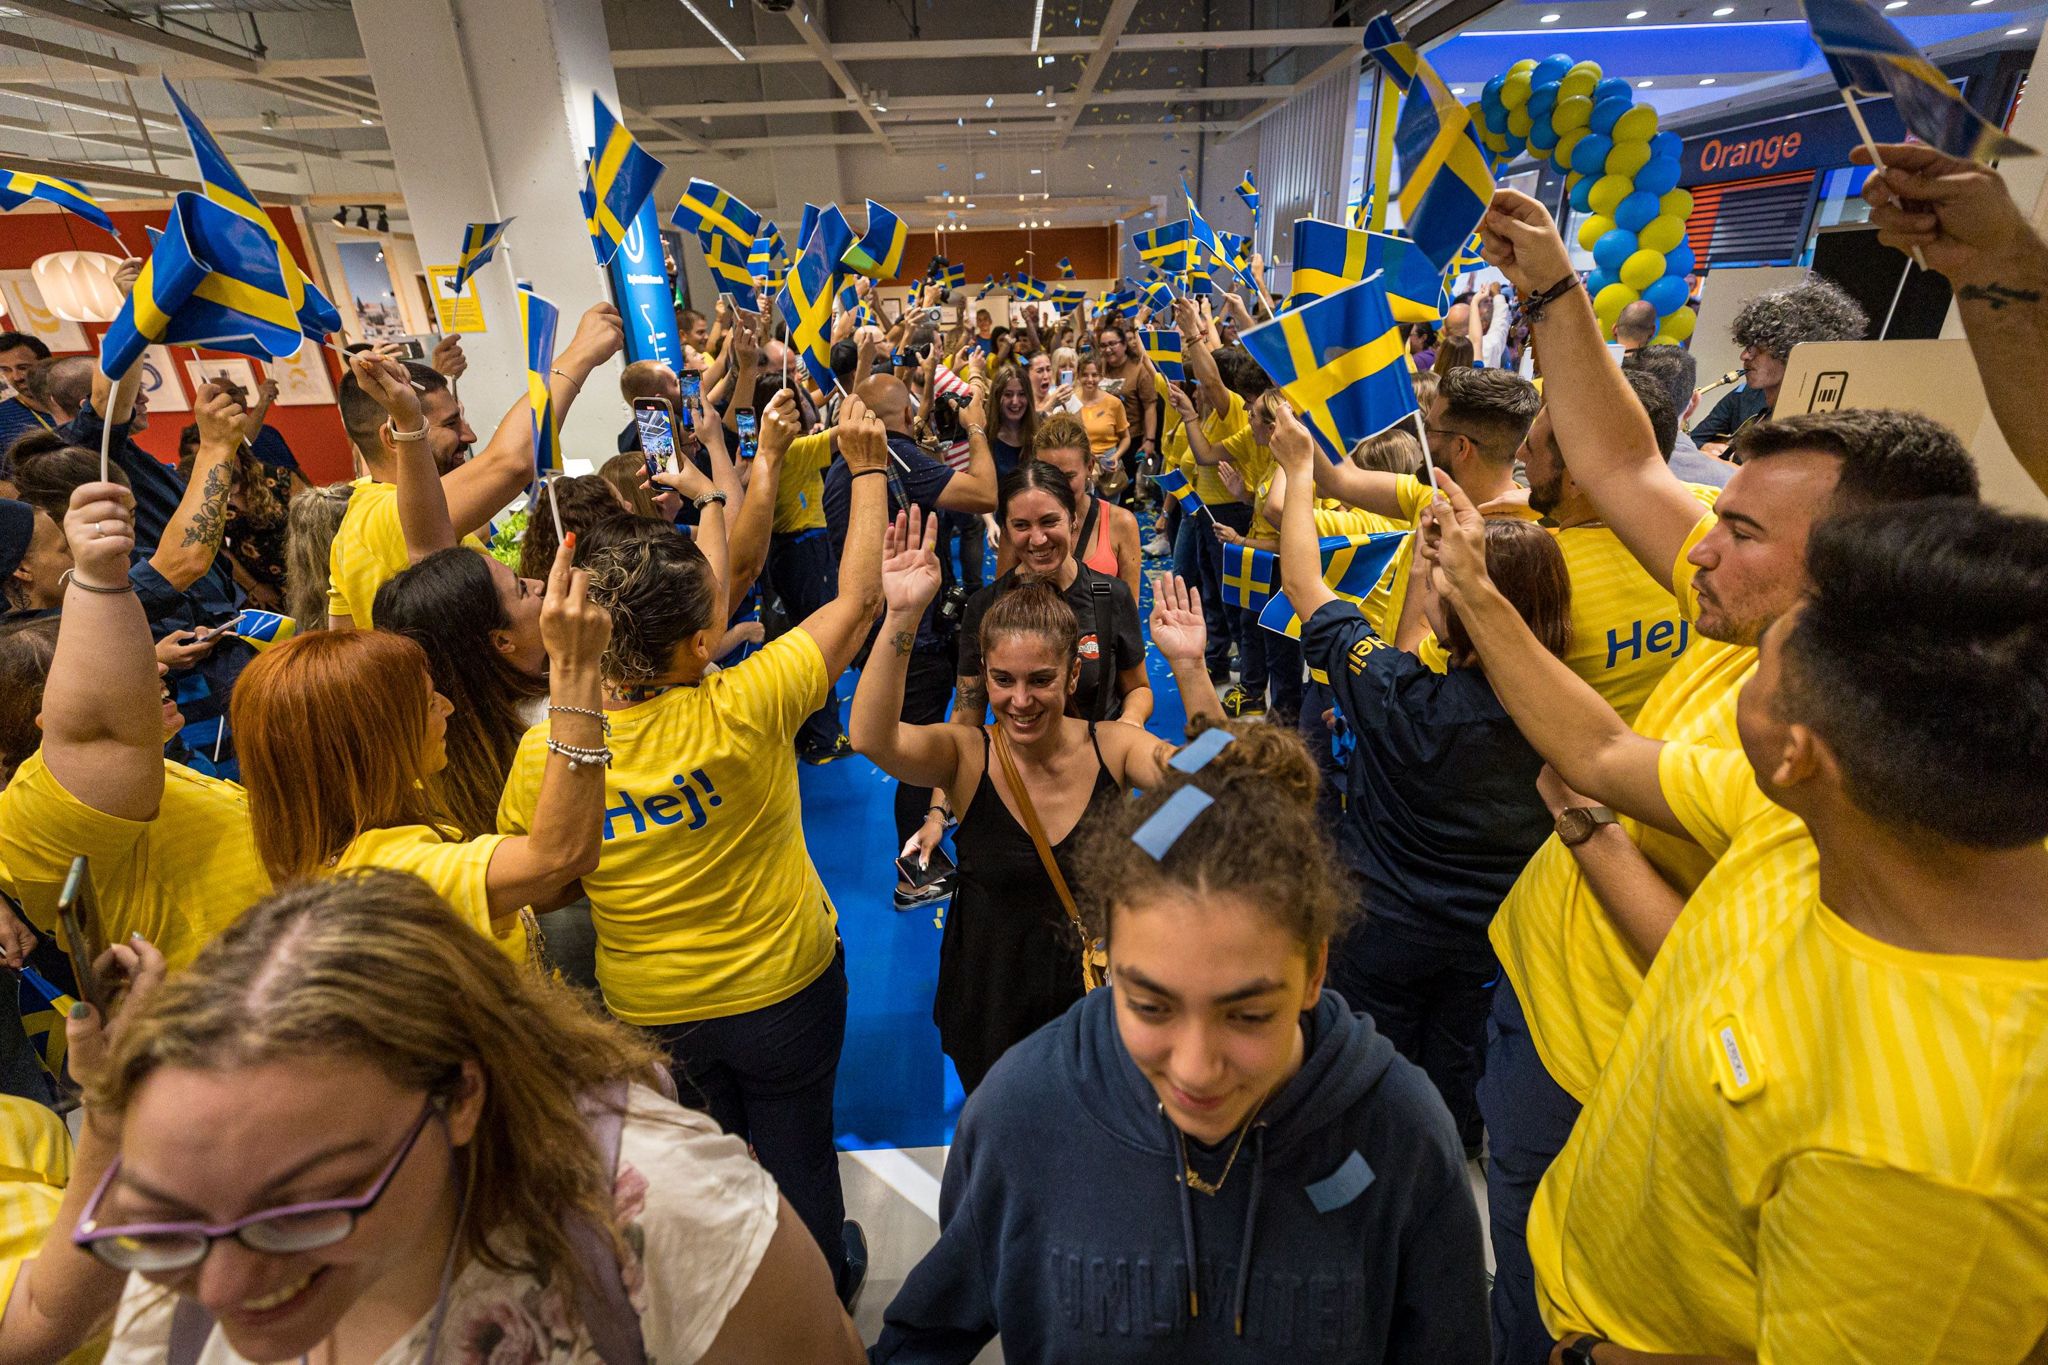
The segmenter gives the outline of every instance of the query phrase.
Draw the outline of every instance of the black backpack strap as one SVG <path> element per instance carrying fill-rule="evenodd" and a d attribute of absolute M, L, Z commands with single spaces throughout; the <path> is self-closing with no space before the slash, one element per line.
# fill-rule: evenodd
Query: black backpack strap
<path fill-rule="evenodd" d="M 1104 622 L 1110 618 L 1111 589 L 1107 579 L 1084 567 L 1083 572 L 1091 572 L 1090 590 L 1091 610 L 1098 648 L 1098 684 L 1092 720 L 1108 720 L 1117 700 L 1115 689 L 1117 670 L 1113 667 L 1114 636 L 1104 634 Z"/>

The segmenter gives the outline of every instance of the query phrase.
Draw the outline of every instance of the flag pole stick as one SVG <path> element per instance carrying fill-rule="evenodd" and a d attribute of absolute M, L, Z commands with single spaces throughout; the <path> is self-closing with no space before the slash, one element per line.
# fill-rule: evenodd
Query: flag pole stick
<path fill-rule="evenodd" d="M 139 383 L 139 362 L 115 381 L 108 399 L 108 413 L 101 414 L 102 422 L 102 434 L 100 450 L 100 483 L 109 481 L 111 446 L 111 435 L 114 424 L 111 415 L 123 405 L 125 392 L 128 399 L 132 399 L 136 387 Z"/>
<path fill-rule="evenodd" d="M 1911 274 L 1912 264 L 1908 265 L 1902 272 L 1883 323 L 1875 339 L 1882 340 L 1887 336 L 1906 283 Z M 1915 254 L 1917 264 L 1917 248 Z"/>
<path fill-rule="evenodd" d="M 562 544 L 564 537 L 563 526 L 555 490 L 555 479 L 551 477 L 543 481 L 547 495 L 558 547 Z"/>
<path fill-rule="evenodd" d="M 1442 495 L 1437 486 L 1436 479 L 1436 472 L 1430 448 L 1426 425 L 1421 419 L 1418 412 L 1417 430 L 1420 436 L 1420 441 L 1426 475 L 1427 483 L 1432 493 L 1432 501 Z"/>
<path fill-rule="evenodd" d="M 1877 144 L 1851 92 L 1838 87 L 1838 92 L 1864 145 L 1870 154 L 1873 166 L 1877 171 L 1884 172 L 1887 168 L 1878 150 Z M 1916 246 L 1911 249 L 1912 260 L 1924 270 L 1927 266 L 1920 248 Z M 1905 281 L 1902 275 L 1901 288 Z"/>

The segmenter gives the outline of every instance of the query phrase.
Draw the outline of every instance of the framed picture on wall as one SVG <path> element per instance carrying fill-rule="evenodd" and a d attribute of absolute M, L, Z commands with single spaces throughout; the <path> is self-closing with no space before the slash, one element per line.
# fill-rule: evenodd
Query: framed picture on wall
<path fill-rule="evenodd" d="M 309 341 L 293 358 L 269 363 L 268 372 L 278 385 L 277 406 L 308 406 L 335 403 L 335 393 L 330 376 L 324 362 L 326 353 L 322 347 Z"/>
<path fill-rule="evenodd" d="M 239 358 L 192 360 L 185 361 L 186 372 L 194 393 L 216 379 L 223 379 L 238 386 L 253 399 L 259 384 L 251 361 Z"/>
<path fill-rule="evenodd" d="M 190 403 L 177 375 L 177 366 L 168 348 L 161 345 L 152 345 L 146 348 L 141 367 L 140 392 L 151 413 L 190 411 Z"/>
<path fill-rule="evenodd" d="M 88 340 L 80 325 L 63 319 L 47 306 L 30 269 L 0 271 L 0 298 L 4 298 L 9 329 L 29 333 L 45 343 L 55 353 L 76 353 L 88 350 Z"/>

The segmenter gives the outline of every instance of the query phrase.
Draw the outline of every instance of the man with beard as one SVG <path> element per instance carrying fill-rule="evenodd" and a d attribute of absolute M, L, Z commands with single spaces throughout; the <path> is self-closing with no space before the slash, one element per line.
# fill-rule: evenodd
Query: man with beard
<path fill-rule="evenodd" d="M 1673 743 L 1738 749 L 1734 700 L 1756 665 L 1756 644 L 1769 622 L 1798 603 L 1808 589 L 1804 558 L 1810 529 L 1830 512 L 1930 498 L 1976 495 L 1975 465 L 1955 435 L 1925 417 L 1889 411 L 1847 411 L 1752 423 L 1737 442 L 1744 463 L 1710 511 L 1662 459 L 1657 435 L 1627 378 L 1606 352 L 1593 311 L 1550 215 L 1528 196 L 1501 190 L 1481 226 L 1486 259 L 1503 270 L 1524 299 L 1544 301 L 1528 310 L 1546 371 L 1545 448 L 1557 450 L 1577 492 L 1659 587 L 1669 589 L 1696 636 L 1645 699 L 1633 722 L 1637 734 Z M 1697 887 L 1715 861 L 1699 844 L 1623 818 L 1550 780 L 1544 788 L 1559 834 L 1538 850 L 1495 917 L 1489 934 L 1503 969 L 1479 1099 L 1489 1134 L 1489 1213 L 1498 1268 L 1493 1297 L 1495 1361 L 1531 1365 L 1546 1358 L 1553 1344 L 1538 1313 L 1525 1233 L 1530 1202 L 1604 1068 L 1672 917 L 1653 897 L 1600 895 L 1600 887 L 1651 869 L 1683 898 Z"/>
<path fill-rule="evenodd" d="M 521 393 L 480 455 L 468 458 L 477 437 L 445 378 L 424 364 L 402 365 L 408 385 L 372 394 L 353 371 L 342 383 L 338 399 L 344 426 L 367 474 L 358 480 L 330 550 L 329 625 L 333 629 L 371 628 L 371 604 L 379 587 L 415 560 L 439 548 L 440 524 L 452 525 L 453 537 L 481 551 L 486 547 L 475 535 L 535 477 L 529 399 Z M 621 349 L 624 324 L 613 306 L 601 303 L 585 313 L 571 342 L 554 359 L 551 383 L 555 412 L 563 418 L 590 372 Z M 428 460 L 439 481 L 401 478 L 402 467 L 425 475 Z"/>

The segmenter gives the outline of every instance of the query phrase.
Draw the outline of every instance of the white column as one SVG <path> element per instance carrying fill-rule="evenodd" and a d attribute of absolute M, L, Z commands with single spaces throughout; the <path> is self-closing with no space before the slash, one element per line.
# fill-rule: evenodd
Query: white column
<path fill-rule="evenodd" d="M 495 261 L 478 276 L 488 331 L 463 342 L 472 364 L 461 386 L 471 423 L 484 437 L 525 389 L 525 357 L 511 280 L 514 273 L 561 310 L 560 348 L 584 311 L 601 297 L 601 278 L 577 196 L 592 135 L 592 93 L 619 107 L 600 0 L 355 0 L 354 10 L 421 256 L 427 264 L 453 264 L 465 223 L 518 218 L 508 235 L 512 270 Z M 627 418 L 615 362 L 595 372 L 562 428 L 565 457 L 599 464 L 615 451 L 614 437 Z"/>

